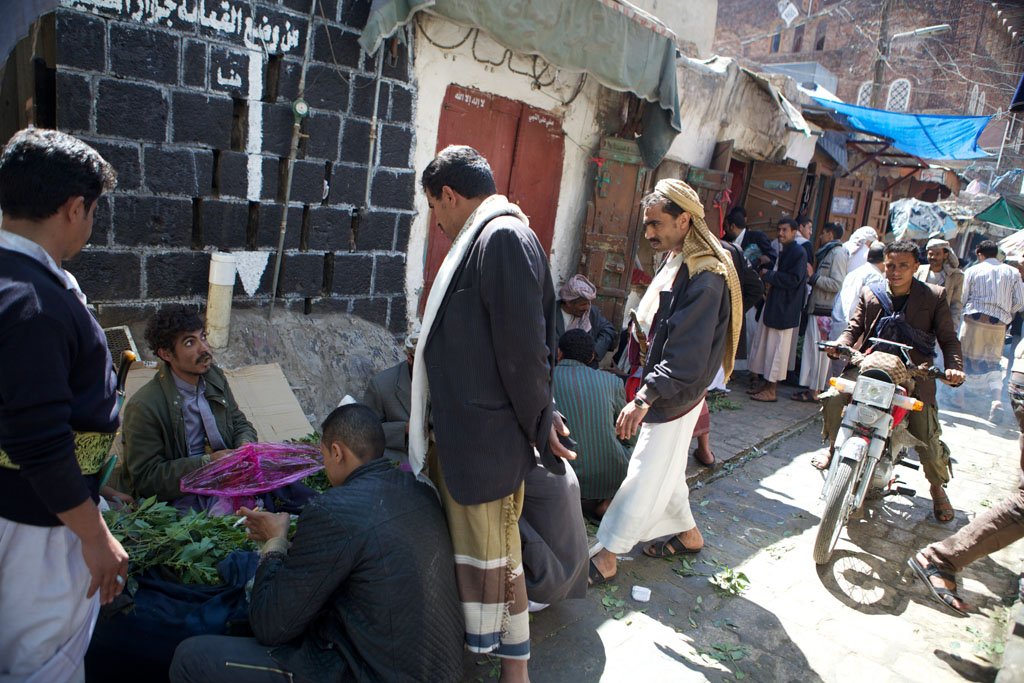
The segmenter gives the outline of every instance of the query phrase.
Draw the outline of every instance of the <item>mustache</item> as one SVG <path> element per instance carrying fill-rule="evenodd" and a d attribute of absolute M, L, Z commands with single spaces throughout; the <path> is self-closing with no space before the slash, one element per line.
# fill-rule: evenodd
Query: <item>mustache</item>
<path fill-rule="evenodd" d="M 206 360 L 212 360 L 212 355 L 208 353 L 201 355 L 197 360 L 197 362 L 202 362 Z"/>

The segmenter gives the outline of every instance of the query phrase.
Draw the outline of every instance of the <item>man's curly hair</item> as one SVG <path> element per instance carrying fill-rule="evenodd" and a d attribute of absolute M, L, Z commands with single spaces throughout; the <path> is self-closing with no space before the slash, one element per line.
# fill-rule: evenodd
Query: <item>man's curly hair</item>
<path fill-rule="evenodd" d="M 204 322 L 195 309 L 181 304 L 170 304 L 159 309 L 150 319 L 147 324 L 144 335 L 149 348 L 154 354 L 161 349 L 173 351 L 176 338 L 181 333 L 204 328 Z"/>

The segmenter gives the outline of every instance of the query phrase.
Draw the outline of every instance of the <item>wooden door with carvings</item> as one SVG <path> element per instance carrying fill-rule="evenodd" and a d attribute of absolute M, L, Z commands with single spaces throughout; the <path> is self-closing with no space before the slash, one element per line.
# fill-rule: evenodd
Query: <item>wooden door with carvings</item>
<path fill-rule="evenodd" d="M 561 179 L 564 143 L 560 116 L 511 99 L 450 83 L 443 102 L 440 115 L 436 151 L 456 143 L 471 146 L 488 160 L 494 176 L 497 192 L 520 205 L 547 253 L 551 247 Z M 419 309 L 421 313 L 436 275 L 451 245 L 451 241 L 440 229 L 431 215 L 429 221 L 423 288 L 420 298 Z"/>

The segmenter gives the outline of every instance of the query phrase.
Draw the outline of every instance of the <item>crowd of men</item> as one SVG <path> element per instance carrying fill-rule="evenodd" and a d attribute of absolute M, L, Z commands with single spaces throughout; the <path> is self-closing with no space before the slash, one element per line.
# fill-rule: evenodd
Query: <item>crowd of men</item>
<path fill-rule="evenodd" d="M 420 330 L 405 338 L 405 359 L 370 380 L 361 404 L 339 406 L 322 422 L 320 448 L 330 489 L 321 495 L 297 484 L 266 494 L 263 509 L 241 508 L 250 537 L 262 544 L 248 611 L 253 637 L 202 635 L 182 641 L 169 665 L 173 681 L 459 680 L 464 648 L 501 657 L 501 680 L 528 680 L 530 613 L 615 577 L 618 557 L 639 545 L 654 559 L 701 552 L 704 540 L 689 506 L 686 470 L 692 438 L 698 463 L 712 465 L 707 391 L 749 368 L 751 401 L 778 401 L 777 384 L 792 376 L 803 388 L 793 399 L 822 402 L 825 438 L 834 441 L 843 401 L 826 381 L 845 369 L 817 349 L 826 339 L 866 351 L 871 337 L 911 333 L 915 363 L 938 359 L 951 386 L 965 381 L 964 369 L 995 383 L 1008 322 L 1024 305 L 1022 273 L 997 261 L 994 243 L 977 246 L 978 264 L 963 273 L 948 241 L 929 239 L 926 265 L 911 241 L 882 244 L 874 228 L 862 227 L 845 241 L 842 225 L 825 224 L 815 249 L 810 219 L 781 220 L 776 241 L 748 227 L 742 208 L 728 214 L 722 239 L 709 229 L 698 194 L 682 180 L 662 179 L 642 201 L 643 235 L 662 259 L 622 335 L 598 310 L 598 287 L 579 274 L 555 288 L 545 252 L 519 207 L 497 193 L 489 162 L 468 146 L 441 150 L 419 177 L 434 217 L 453 243 L 426 300 Z M 181 510 L 214 510 L 215 500 L 181 492 L 180 479 L 258 438 L 207 344 L 202 318 L 191 306 L 165 305 L 147 322 L 145 338 L 160 367 L 119 413 L 110 353 L 76 280 L 60 265 L 80 252 L 90 235 L 97 199 L 115 186 L 115 171 L 94 149 L 63 133 L 29 128 L 13 136 L 0 158 L 0 354 L 16 359 L 0 376 L 0 608 L 8 617 L 0 638 L 0 676 L 14 680 L 77 680 L 99 608 L 123 591 L 130 559 L 99 515 L 104 500 L 155 496 Z M 968 609 L 956 594 L 956 573 L 971 561 L 1020 537 L 1023 490 L 945 541 L 923 549 L 909 561 L 934 596 L 954 611 Z M 952 474 L 937 415 L 935 382 L 919 381 L 914 393 L 927 407 L 910 420 L 939 521 L 952 521 L 954 511 L 944 490 Z M 123 492 L 100 488 L 99 474 L 120 424 L 124 447 Z M 1019 349 L 1011 379 L 1013 410 L 1024 430 L 1024 352 Z M 597 522 L 597 545 L 588 549 L 584 515 Z M 302 512 L 292 537 L 288 510 Z"/>

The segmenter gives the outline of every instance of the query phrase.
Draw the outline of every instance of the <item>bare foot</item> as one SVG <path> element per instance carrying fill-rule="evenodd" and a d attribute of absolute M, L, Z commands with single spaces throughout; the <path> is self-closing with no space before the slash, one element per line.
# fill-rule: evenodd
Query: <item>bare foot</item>
<path fill-rule="evenodd" d="M 702 535 L 696 526 L 691 529 L 680 533 L 678 537 L 688 549 L 695 550 L 702 548 L 704 544 L 704 540 Z"/>
<path fill-rule="evenodd" d="M 613 578 L 617 572 L 617 565 L 616 554 L 606 549 L 603 549 L 590 559 L 607 581 Z"/>
<path fill-rule="evenodd" d="M 765 389 L 757 393 L 751 395 L 752 400 L 763 402 L 776 402 L 777 400 L 776 394 L 774 388 L 770 389 Z"/>
<path fill-rule="evenodd" d="M 943 488 L 940 486 L 931 485 L 930 492 L 933 503 L 933 511 L 937 521 L 945 523 L 952 521 L 954 517 L 954 510 L 948 497 Z"/>
<path fill-rule="evenodd" d="M 514 683 L 529 683 L 528 666 L 528 660 L 522 660 L 506 658 L 501 658 L 501 672 L 499 680 L 503 682 Z"/>
<path fill-rule="evenodd" d="M 611 502 L 610 498 L 601 501 L 594 509 L 594 516 L 599 518 L 603 516 L 606 512 Z"/>

